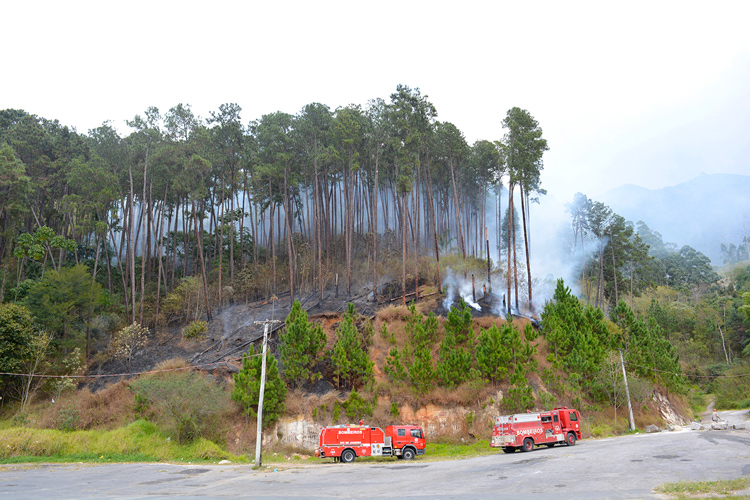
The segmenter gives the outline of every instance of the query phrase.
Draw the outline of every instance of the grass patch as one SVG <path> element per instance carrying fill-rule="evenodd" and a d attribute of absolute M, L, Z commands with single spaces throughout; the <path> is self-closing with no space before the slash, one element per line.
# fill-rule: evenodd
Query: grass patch
<path fill-rule="evenodd" d="M 58 430 L 15 427 L 0 429 L 0 463 L 13 463 L 46 461 L 53 462 L 142 462 L 167 461 L 219 461 L 225 459 L 236 461 L 244 461 L 223 449 L 213 442 L 200 438 L 188 444 L 180 445 L 160 432 L 154 424 L 144 420 L 139 420 L 126 426 L 109 431 L 90 430 L 66 432 Z"/>
<path fill-rule="evenodd" d="M 437 461 L 442 460 L 462 459 L 495 454 L 500 450 L 492 448 L 487 440 L 480 439 L 469 443 L 437 442 L 431 442 L 427 444 L 426 453 L 429 458 Z"/>
<path fill-rule="evenodd" d="M 702 498 L 745 499 L 750 498 L 750 495 L 745 494 L 739 495 L 733 494 L 750 488 L 750 477 L 744 477 L 736 479 L 711 481 L 667 483 L 659 486 L 654 490 L 659 493 L 665 493 L 675 500 L 682 500 Z"/>

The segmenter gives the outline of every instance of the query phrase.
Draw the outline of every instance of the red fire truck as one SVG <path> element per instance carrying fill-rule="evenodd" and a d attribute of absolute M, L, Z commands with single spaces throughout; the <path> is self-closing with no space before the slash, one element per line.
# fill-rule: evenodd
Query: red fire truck
<path fill-rule="evenodd" d="M 575 445 L 576 441 L 581 438 L 580 425 L 580 415 L 577 410 L 564 407 L 559 407 L 550 411 L 509 415 L 496 417 L 491 444 L 492 447 L 501 447 L 505 453 L 513 453 L 517 448 L 524 452 L 531 451 L 535 445 L 539 446 L 544 445 L 548 447 L 564 443 L 569 446 Z"/>
<path fill-rule="evenodd" d="M 319 446 L 315 451 L 315 456 L 322 458 L 333 457 L 335 461 L 350 463 L 358 456 L 395 456 L 401 459 L 410 460 L 425 453 L 425 439 L 421 427 L 413 425 L 395 425 L 387 426 L 385 432 L 380 428 L 361 425 L 342 425 L 322 428 L 319 438 Z"/>

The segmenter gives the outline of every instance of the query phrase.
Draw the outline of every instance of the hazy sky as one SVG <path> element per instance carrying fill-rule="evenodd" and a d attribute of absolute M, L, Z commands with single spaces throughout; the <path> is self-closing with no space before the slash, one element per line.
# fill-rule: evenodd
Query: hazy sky
<path fill-rule="evenodd" d="M 245 123 L 273 111 L 296 113 L 308 102 L 322 102 L 333 108 L 378 97 L 387 99 L 399 83 L 420 88 L 437 108 L 439 120 L 453 122 L 470 141 L 502 138 L 501 122 L 509 107 L 525 108 L 539 121 L 550 144 L 541 184 L 556 198 L 568 201 L 579 190 L 593 197 L 627 182 L 654 189 L 691 179 L 701 172 L 749 174 L 750 134 L 750 2 L 636 2 L 579 2 L 309 1 L 115 2 L 47 1 L 4 2 L 0 38 L 3 50 L 0 84 L 0 109 L 17 108 L 73 126 L 83 133 L 109 119 L 125 133 L 124 121 L 154 105 L 163 112 L 180 102 L 191 104 L 195 113 L 205 118 L 222 103 L 237 102 L 242 108 Z"/>

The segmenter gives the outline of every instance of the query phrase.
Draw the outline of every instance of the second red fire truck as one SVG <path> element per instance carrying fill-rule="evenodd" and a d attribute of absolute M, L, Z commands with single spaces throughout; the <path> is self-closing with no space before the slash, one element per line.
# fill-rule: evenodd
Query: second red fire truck
<path fill-rule="evenodd" d="M 386 427 L 385 432 L 380 427 L 372 427 L 360 424 L 361 425 L 342 425 L 322 428 L 319 438 L 319 446 L 315 451 L 315 456 L 323 458 L 332 457 L 336 460 L 347 463 L 352 462 L 357 456 L 394 456 L 407 460 L 413 459 L 415 456 L 424 454 L 426 445 L 424 435 L 421 427 L 414 425 L 392 425 Z"/>
<path fill-rule="evenodd" d="M 526 413 L 502 416 L 496 417 L 491 443 L 491 447 L 501 447 L 505 453 L 511 453 L 518 449 L 524 452 L 530 451 L 536 446 L 545 445 L 549 447 L 564 443 L 572 447 L 581 438 L 580 423 L 580 415 L 577 410 L 564 407 L 560 407 L 552 410 L 538 413 Z"/>

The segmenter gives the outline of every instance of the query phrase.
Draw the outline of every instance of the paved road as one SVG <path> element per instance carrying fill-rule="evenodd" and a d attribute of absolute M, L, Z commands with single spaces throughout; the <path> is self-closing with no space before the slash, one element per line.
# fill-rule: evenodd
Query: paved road
<path fill-rule="evenodd" d="M 259 472 L 245 466 L 141 464 L 83 465 L 0 465 L 0 498 L 25 500 L 58 499 L 150 499 L 247 498 L 270 499 L 392 498 L 497 499 L 624 499 L 657 498 L 651 491 L 656 485 L 671 481 L 726 479 L 750 475 L 750 432 L 746 430 L 708 431 L 685 430 L 596 440 L 582 440 L 575 446 L 538 449 L 528 453 L 499 454 L 460 461 L 428 462 L 423 460 L 343 464 L 324 461 L 314 464 Z M 744 421 L 746 412 L 722 413 L 730 421 Z"/>

